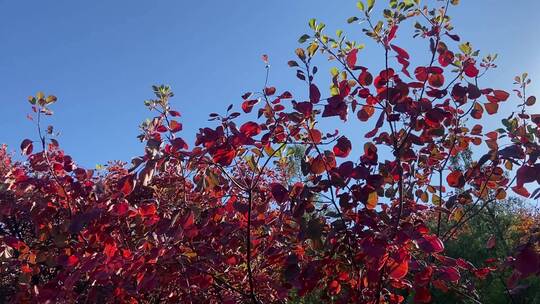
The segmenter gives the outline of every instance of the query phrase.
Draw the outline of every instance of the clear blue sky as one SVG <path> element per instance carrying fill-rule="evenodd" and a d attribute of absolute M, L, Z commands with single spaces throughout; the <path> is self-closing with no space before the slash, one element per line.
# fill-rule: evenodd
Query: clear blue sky
<path fill-rule="evenodd" d="M 293 57 L 299 35 L 308 32 L 307 21 L 313 17 L 325 22 L 329 31 L 341 28 L 360 41 L 365 39 L 359 27 L 345 24 L 346 18 L 357 13 L 354 1 L 323 1 L 305 0 L 283 1 L 196 1 L 172 0 L 150 1 L 131 0 L 53 1 L 0 0 L 0 143 L 7 143 L 12 151 L 17 151 L 22 138 L 37 138 L 33 125 L 25 118 L 30 109 L 26 99 L 40 90 L 58 96 L 59 102 L 54 106 L 55 116 L 50 120 L 61 133 L 60 142 L 63 148 L 81 164 L 92 167 L 112 159 L 127 160 L 143 151 L 136 137 L 138 124 L 149 115 L 143 105 L 143 100 L 151 96 L 151 84 L 169 83 L 177 94 L 172 103 L 183 113 L 182 122 L 187 133 L 193 134 L 200 127 L 207 125 L 207 114 L 212 111 L 221 112 L 231 103 L 239 105 L 243 92 L 261 88 L 264 80 L 264 66 L 259 57 L 264 53 L 270 56 L 272 67 L 271 84 L 283 90 L 305 90 L 285 63 Z M 506 1 L 496 0 L 463 0 L 461 6 L 450 11 L 458 32 L 482 51 L 500 53 L 499 68 L 483 85 L 510 90 L 513 76 L 527 70 L 533 78 L 536 92 L 540 92 L 540 36 L 538 29 L 540 2 L 531 0 Z M 360 57 L 367 66 L 379 64 L 380 58 Z M 321 71 L 319 78 L 326 87 L 327 71 Z M 378 8 L 388 1 L 378 1 Z M 426 58 L 426 48 L 420 53 Z M 398 37 L 404 42 L 409 37 Z M 416 51 L 409 49 L 414 57 Z"/>

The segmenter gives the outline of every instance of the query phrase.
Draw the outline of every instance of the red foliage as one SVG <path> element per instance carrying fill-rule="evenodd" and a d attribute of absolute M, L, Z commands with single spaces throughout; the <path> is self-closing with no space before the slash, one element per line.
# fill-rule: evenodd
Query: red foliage
<path fill-rule="evenodd" d="M 167 86 L 153 86 L 155 98 L 145 104 L 158 115 L 142 125 L 140 140 L 146 144 L 144 154 L 133 159 L 130 169 L 122 163 L 111 163 L 100 171 L 81 168 L 63 151 L 50 133 L 40 135 L 38 152 L 30 139 L 20 144 L 27 161 L 14 163 L 3 147 L 0 151 L 0 246 L 3 295 L 11 302 L 80 302 L 261 303 L 282 302 L 294 292 L 300 296 L 317 291 L 321 300 L 342 303 L 402 303 L 409 294 L 418 304 L 433 301 L 432 289 L 463 294 L 473 289 L 471 278 L 483 279 L 498 268 L 492 265 L 474 265 L 462 259 L 445 256 L 445 242 L 459 235 L 459 230 L 472 217 L 465 213 L 446 231 L 428 228 L 430 219 L 454 216 L 467 204 L 486 204 L 511 188 L 519 195 L 539 197 L 538 189 L 530 195 L 525 185 L 540 182 L 538 119 L 524 110 L 535 102 L 524 94 L 528 76 L 516 77 L 521 113 L 508 116 L 496 132 L 484 132 L 481 125 L 467 126 L 468 118 L 481 119 L 484 109 L 491 115 L 511 96 L 504 91 L 478 87 L 479 78 L 494 66 L 488 58 L 477 65 L 477 55 L 467 43 L 449 50 L 458 38 L 445 15 L 448 8 L 432 10 L 427 25 L 416 26 L 417 35 L 429 42 L 430 64 L 414 68 L 414 80 L 408 73 L 410 55 L 404 49 L 390 43 L 396 36 L 399 22 L 420 15 L 412 5 L 391 7 L 393 18 L 364 31 L 385 49 L 386 68 L 379 72 L 357 65 L 359 49 L 354 42 L 341 43 L 323 33 L 324 25 L 309 22 L 315 33 L 307 48 L 295 50 L 300 63 L 291 59 L 289 66 L 297 68 L 296 76 L 306 83 L 308 95 L 292 101 L 292 93 L 267 86 L 260 92 L 243 94 L 241 108 L 245 114 L 256 110 L 257 119 L 228 109 L 225 114 L 209 114 L 217 126 L 200 128 L 192 150 L 178 134 L 183 128 L 168 100 L 174 95 Z M 508 285 L 540 272 L 539 239 L 533 237 L 516 251 L 516 256 L 497 266 L 514 270 Z M 319 51 L 338 62 L 330 83 L 329 98 L 322 99 L 320 90 L 313 82 L 317 69 L 312 60 Z M 449 159 L 472 145 L 481 145 L 485 139 L 486 153 L 462 172 L 450 168 Z M 353 132 L 364 131 L 364 136 L 346 137 L 338 131 L 326 132 L 318 122 L 327 117 L 348 121 L 349 115 L 359 117 L 348 122 Z M 287 178 L 286 146 L 302 145 L 300 181 Z M 57 98 L 40 94 L 29 99 L 37 118 L 53 113 L 48 109 Z M 518 166 L 514 185 L 512 164 Z M 367 19 L 372 7 L 363 7 Z M 497 244 L 491 240 L 486 247 L 493 248 Z M 362 149 L 352 149 L 360 140 Z M 389 52 L 397 54 L 393 63 Z M 262 59 L 269 69 L 267 55 Z M 398 64 L 400 73 L 390 67 Z"/>

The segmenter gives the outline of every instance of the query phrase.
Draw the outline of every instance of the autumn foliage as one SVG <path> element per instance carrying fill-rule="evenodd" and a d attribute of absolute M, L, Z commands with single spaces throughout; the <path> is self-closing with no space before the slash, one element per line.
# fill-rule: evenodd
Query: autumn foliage
<path fill-rule="evenodd" d="M 153 86 L 154 97 L 144 103 L 156 116 L 142 124 L 140 138 L 146 149 L 128 165 L 115 161 L 101 169 L 84 169 L 62 150 L 51 128 L 42 127 L 57 98 L 40 93 L 29 98 L 39 134 L 20 143 L 25 160 L 15 161 L 4 146 L 0 152 L 0 299 L 7 302 L 66 303 L 281 303 L 315 294 L 321 302 L 350 303 L 425 303 L 435 301 L 434 292 L 451 293 L 464 300 L 476 301 L 475 285 L 490 275 L 502 276 L 511 300 L 521 281 L 540 273 L 538 224 L 531 221 L 527 237 L 504 258 L 494 258 L 478 264 L 445 253 L 445 244 L 455 238 L 482 209 L 512 194 L 538 199 L 540 192 L 533 187 L 540 182 L 540 116 L 526 112 L 536 99 L 525 92 L 530 82 L 526 73 L 515 78 L 514 94 L 483 84 L 481 77 L 495 69 L 495 55 L 481 56 L 470 43 L 464 43 L 454 31 L 448 13 L 457 1 L 439 1 L 433 10 L 410 0 L 391 0 L 380 21 L 374 18 L 374 0 L 358 3 L 358 16 L 347 21 L 358 25 L 384 56 L 376 59 L 361 57 L 363 46 L 338 31 L 335 36 L 326 33 L 324 24 L 313 19 L 309 23 L 312 32 L 299 38 L 304 47 L 296 49 L 294 59 L 288 62 L 307 89 L 296 94 L 265 83 L 263 91 L 245 94 L 221 114 L 211 113 L 209 126 L 198 130 L 194 144 L 184 142 L 181 114 L 171 107 L 172 90 L 166 86 Z M 298 180 L 287 174 L 287 150 L 291 146 L 303 147 Z M 425 48 L 426 58 L 413 58 L 397 41 L 403 27 L 402 40 L 414 34 L 414 42 Z M 341 120 L 362 133 L 349 139 L 340 131 L 324 130 L 319 122 Z M 502 124 L 490 131 L 483 122 L 497 113 L 501 103 L 512 103 L 515 112 L 503 114 Z M 470 148 L 479 156 L 459 171 L 448 160 Z M 315 77 L 322 73 L 315 64 L 318 57 L 331 59 L 330 77 Z M 383 70 L 373 70 L 366 66 L 382 58 Z M 268 74 L 268 56 L 263 56 Z"/>

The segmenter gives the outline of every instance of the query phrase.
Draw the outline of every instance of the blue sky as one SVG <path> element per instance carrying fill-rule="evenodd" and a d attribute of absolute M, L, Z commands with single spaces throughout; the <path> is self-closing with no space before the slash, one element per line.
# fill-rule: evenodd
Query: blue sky
<path fill-rule="evenodd" d="M 283 1 L 180 1 L 98 0 L 86 1 L 58 0 L 52 1 L 0 0 L 0 143 L 7 143 L 12 151 L 17 151 L 22 138 L 37 138 L 34 126 L 25 117 L 30 110 L 26 97 L 40 91 L 56 95 L 60 101 L 54 105 L 55 115 L 49 121 L 62 133 L 59 139 L 62 146 L 80 164 L 91 167 L 113 159 L 127 160 L 143 151 L 136 137 L 138 124 L 150 115 L 143 105 L 143 100 L 151 97 L 151 85 L 164 83 L 172 86 L 176 94 L 173 103 L 183 114 L 182 121 L 189 140 L 198 128 L 210 124 L 206 121 L 208 112 L 223 112 L 230 103 L 239 106 L 243 92 L 260 89 L 264 81 L 264 65 L 259 57 L 264 53 L 270 56 L 272 68 L 270 84 L 281 90 L 306 91 L 285 63 L 293 57 L 298 37 L 308 31 L 307 21 L 314 17 L 326 23 L 329 30 L 342 29 L 359 41 L 366 40 L 359 27 L 345 24 L 346 18 L 358 13 L 354 1 L 305 0 Z M 540 92 L 540 35 L 537 24 L 540 5 L 538 1 L 463 0 L 461 6 L 450 10 L 457 31 L 465 41 L 470 41 L 482 51 L 499 54 L 499 69 L 483 81 L 483 86 L 511 89 L 513 76 L 527 70 L 533 79 L 533 92 Z M 368 51 L 359 57 L 363 65 L 376 66 L 382 62 L 369 43 Z M 428 61 L 426 47 L 416 53 L 407 36 L 398 37 L 414 58 L 417 53 Z M 324 87 L 328 78 L 326 70 L 320 72 L 319 79 Z M 388 1 L 379 0 L 375 11 Z M 336 122 L 335 128 L 340 128 L 340 122 Z"/>

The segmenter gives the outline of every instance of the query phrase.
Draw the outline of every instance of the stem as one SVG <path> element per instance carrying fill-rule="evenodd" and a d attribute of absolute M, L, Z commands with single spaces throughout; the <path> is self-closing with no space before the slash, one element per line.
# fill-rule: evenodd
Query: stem
<path fill-rule="evenodd" d="M 442 167 L 439 172 L 440 173 L 439 186 L 439 208 L 442 208 L 442 192 L 443 172 L 443 168 L 445 167 Z M 436 233 L 438 238 L 440 235 L 441 226 L 442 212 L 440 209 L 437 216 L 437 228 Z"/>
<path fill-rule="evenodd" d="M 248 210 L 246 243 L 247 247 L 247 266 L 249 285 L 250 292 L 249 293 L 252 303 L 258 303 L 255 294 L 254 289 L 253 276 L 251 264 L 251 223 L 252 201 L 252 192 L 251 188 L 248 192 Z"/>
<path fill-rule="evenodd" d="M 44 135 L 42 135 L 41 127 L 40 123 L 41 119 L 41 108 L 38 108 L 37 120 L 37 124 L 38 134 L 40 138 L 41 145 L 43 154 L 45 158 L 49 172 L 52 176 L 55 182 L 59 185 L 63 192 L 66 198 L 67 202 L 68 208 L 67 207 L 69 217 L 73 216 L 72 215 L 71 204 L 69 195 L 66 189 L 59 179 L 55 172 L 54 173 L 53 167 L 48 156 L 48 152 L 46 148 L 46 139 Z"/>

